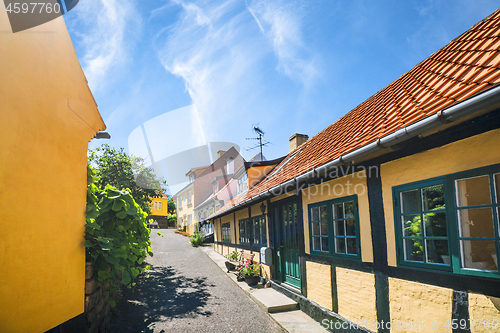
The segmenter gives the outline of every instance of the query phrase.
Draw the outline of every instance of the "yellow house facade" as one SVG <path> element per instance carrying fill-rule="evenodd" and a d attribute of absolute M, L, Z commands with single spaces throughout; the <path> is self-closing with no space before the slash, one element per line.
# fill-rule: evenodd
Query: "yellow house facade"
<path fill-rule="evenodd" d="M 178 228 L 184 228 L 185 226 L 185 231 L 190 235 L 194 233 L 195 229 L 195 219 L 193 199 L 194 194 L 193 191 L 194 185 L 191 183 L 184 188 L 176 194 L 177 206 L 177 214 Z"/>
<path fill-rule="evenodd" d="M 292 136 L 288 155 L 259 182 L 250 185 L 245 193 L 237 195 L 218 212 L 210 217 L 215 226 L 215 250 L 224 255 L 241 249 L 256 253 L 255 260 L 260 261 L 259 253 L 264 247 L 272 251 L 271 260 L 266 256 L 262 275 L 271 282 L 272 287 L 297 301 L 303 310 L 325 327 L 335 331 L 365 332 L 487 332 L 500 329 L 500 170 L 500 53 L 498 49 L 500 12 L 498 11 L 476 25 L 311 139 L 304 142 L 294 142 L 300 135 Z"/>
<path fill-rule="evenodd" d="M 2 76 L 0 83 L 0 134 L 2 145 L 0 152 L 0 262 L 3 272 L 0 278 L 0 332 L 43 332 L 62 325 L 71 332 L 71 328 L 84 326 L 85 252 L 84 243 L 87 173 L 87 151 L 89 141 L 105 127 L 76 56 L 70 37 L 62 17 L 24 32 L 12 34 L 4 4 L 0 8 L 0 72 Z"/>
<path fill-rule="evenodd" d="M 174 226 L 169 226 L 167 217 L 169 213 L 168 208 L 168 204 L 169 198 L 165 195 L 161 198 L 152 198 L 150 203 L 151 215 L 148 216 L 148 219 L 152 219 L 158 222 L 159 227 L 161 228 L 176 227 Z"/>

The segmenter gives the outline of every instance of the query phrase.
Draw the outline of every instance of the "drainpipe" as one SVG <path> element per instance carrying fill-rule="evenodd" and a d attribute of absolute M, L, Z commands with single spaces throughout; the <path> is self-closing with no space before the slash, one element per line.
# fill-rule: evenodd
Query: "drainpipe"
<path fill-rule="evenodd" d="M 262 193 L 223 211 L 218 213 L 215 217 L 220 215 L 235 208 L 257 199 L 271 196 L 277 189 L 279 193 L 285 193 L 286 189 L 288 185 L 295 185 L 302 180 L 311 178 L 324 172 L 326 173 L 331 168 L 353 163 L 358 160 L 390 147 L 401 143 L 407 140 L 418 136 L 424 133 L 437 128 L 447 123 L 453 122 L 476 112 L 483 111 L 489 112 L 495 108 L 500 107 L 500 84 L 490 89 L 470 98 L 409 125 L 368 144 L 343 155 L 282 184 L 276 186 Z"/>

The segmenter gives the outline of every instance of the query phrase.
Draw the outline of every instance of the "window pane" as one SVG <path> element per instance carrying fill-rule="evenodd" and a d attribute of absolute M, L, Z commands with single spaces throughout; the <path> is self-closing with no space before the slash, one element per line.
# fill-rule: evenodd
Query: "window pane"
<path fill-rule="evenodd" d="M 345 235 L 344 230 L 344 220 L 340 220 L 338 221 L 334 221 L 335 227 L 335 233 L 333 233 L 337 236 L 341 236 Z"/>
<path fill-rule="evenodd" d="M 337 204 L 334 204 L 333 207 L 333 211 L 334 219 L 339 219 L 343 218 L 343 204 L 341 203 Z"/>
<path fill-rule="evenodd" d="M 441 263 L 449 265 L 450 261 L 449 262 L 448 241 L 446 240 L 432 240 L 426 239 L 427 255 L 427 261 L 433 263 Z"/>
<path fill-rule="evenodd" d="M 328 242 L 328 238 L 324 237 L 322 237 L 321 240 L 322 247 L 322 251 L 328 252 L 329 251 Z"/>
<path fill-rule="evenodd" d="M 314 221 L 320 220 L 319 219 L 319 209 L 318 207 L 315 207 L 311 208 L 311 220 Z"/>
<path fill-rule="evenodd" d="M 427 187 L 422 189 L 423 210 L 427 211 L 437 209 L 445 209 L 444 192 L 444 185 L 437 185 L 435 186 Z"/>
<path fill-rule="evenodd" d="M 313 237 L 313 250 L 317 251 L 321 251 L 320 244 L 320 238 L 318 237 Z"/>
<path fill-rule="evenodd" d="M 420 199 L 420 190 L 413 190 L 409 191 L 403 192 L 401 194 L 401 209 L 403 213 L 413 212 L 417 212 L 421 211 L 421 207 L 419 197 Z"/>
<path fill-rule="evenodd" d="M 430 237 L 447 237 L 446 220 L 446 216 L 445 212 L 440 212 L 438 213 L 429 213 L 424 215 L 425 227 L 425 236 Z"/>
<path fill-rule="evenodd" d="M 345 253 L 345 238 L 335 238 L 335 252 L 338 253 Z"/>
<path fill-rule="evenodd" d="M 422 240 L 420 239 L 404 239 L 405 255 L 405 260 L 407 260 L 418 261 L 423 262 L 423 247 Z"/>
<path fill-rule="evenodd" d="M 320 222 L 312 222 L 312 235 L 320 235 L 320 225 L 319 227 Z"/>
<path fill-rule="evenodd" d="M 412 215 L 406 215 L 401 217 L 403 222 L 403 224 L 404 236 L 409 237 L 418 237 L 422 236 L 421 218 L 421 214 L 414 214 Z"/>
<path fill-rule="evenodd" d="M 356 238 L 346 238 L 347 244 L 347 253 L 350 254 L 357 254 Z"/>
<path fill-rule="evenodd" d="M 494 176 L 494 180 L 496 192 L 496 202 L 499 203 L 500 203 L 500 174 L 495 174 Z"/>
<path fill-rule="evenodd" d="M 459 210 L 460 235 L 463 237 L 495 237 L 494 232 L 492 210 L 491 208 L 480 208 L 478 209 L 463 209 Z"/>
<path fill-rule="evenodd" d="M 346 220 L 345 223 L 346 221 L 345 227 L 346 225 L 346 235 L 349 236 L 355 236 L 356 234 L 355 224 L 355 220 Z"/>
<path fill-rule="evenodd" d="M 321 235 L 328 235 L 328 222 L 326 221 L 322 222 L 321 223 Z"/>
<path fill-rule="evenodd" d="M 353 201 L 349 201 L 344 203 L 344 218 L 354 218 L 354 207 L 355 209 L 354 203 Z"/>
<path fill-rule="evenodd" d="M 461 241 L 462 249 L 462 263 L 463 267 L 470 268 L 480 269 L 485 270 L 497 270 L 497 263 L 494 261 L 496 253 L 494 241 L 468 240 Z"/>
<path fill-rule="evenodd" d="M 319 215 L 321 220 L 326 220 L 327 218 L 326 206 L 320 206 L 319 209 Z"/>
<path fill-rule="evenodd" d="M 459 180 L 456 181 L 458 207 L 469 206 L 491 204 L 491 199 L 489 181 L 489 175 L 478 177 Z"/>

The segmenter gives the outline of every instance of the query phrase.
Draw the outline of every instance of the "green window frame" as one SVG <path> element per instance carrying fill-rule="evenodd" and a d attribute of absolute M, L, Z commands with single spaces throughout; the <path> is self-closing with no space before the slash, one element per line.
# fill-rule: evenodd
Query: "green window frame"
<path fill-rule="evenodd" d="M 431 179 L 394 187 L 393 191 L 397 245 L 398 266 L 403 266 L 445 271 L 451 273 L 487 277 L 500 278 L 500 270 L 498 260 L 500 252 L 500 164 L 491 166 L 460 172 Z M 407 249 L 405 243 L 407 239 L 417 239 L 405 231 L 405 217 L 412 214 L 405 209 L 405 193 L 421 189 L 419 199 L 422 204 L 426 200 L 422 189 L 441 186 L 443 190 L 443 198 L 438 198 L 445 206 L 413 213 L 420 214 L 420 229 L 424 235 L 420 244 L 423 252 L 424 260 L 408 260 Z M 425 218 L 426 213 L 433 213 L 436 221 L 443 218 L 436 219 L 438 215 L 445 216 L 444 220 L 446 224 L 445 228 L 438 226 L 438 235 L 429 237 L 425 235 L 428 222 Z M 434 251 L 429 249 L 427 240 L 441 241 L 440 250 L 435 251 L 434 262 L 425 261 L 426 253 Z M 446 252 L 445 242 L 447 242 L 448 254 Z M 418 219 L 412 219 L 415 225 Z M 420 231 L 415 228 L 415 232 Z M 446 235 L 443 234 L 446 229 Z"/>
<path fill-rule="evenodd" d="M 255 246 L 259 246 L 263 247 L 267 246 L 267 238 L 266 217 L 265 215 L 261 215 L 252 218 L 253 243 Z"/>
<path fill-rule="evenodd" d="M 228 223 L 223 223 L 221 228 L 222 230 L 222 242 L 230 243 L 231 241 L 231 233 L 230 222 L 226 222 Z"/>
<path fill-rule="evenodd" d="M 336 199 L 316 203 L 308 205 L 309 223 L 309 232 L 310 248 L 311 254 L 323 255 L 361 260 L 361 250 L 360 245 L 358 203 L 357 195 L 353 195 Z"/>
<path fill-rule="evenodd" d="M 251 238 L 251 226 L 250 219 L 246 218 L 245 219 L 239 220 L 239 238 L 240 244 L 250 244 Z"/>
<path fill-rule="evenodd" d="M 267 240 L 266 219 L 265 215 L 260 215 L 251 218 L 247 218 L 239 220 L 239 238 L 240 244 L 243 244 L 262 247 L 267 245 Z"/>

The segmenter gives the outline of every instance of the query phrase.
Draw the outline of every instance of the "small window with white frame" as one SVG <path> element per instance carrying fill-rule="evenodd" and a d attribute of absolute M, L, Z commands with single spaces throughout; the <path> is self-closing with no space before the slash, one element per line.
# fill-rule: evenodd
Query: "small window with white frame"
<path fill-rule="evenodd" d="M 162 208 L 162 202 L 160 201 L 154 201 L 154 210 L 160 210 L 161 212 Z"/>

